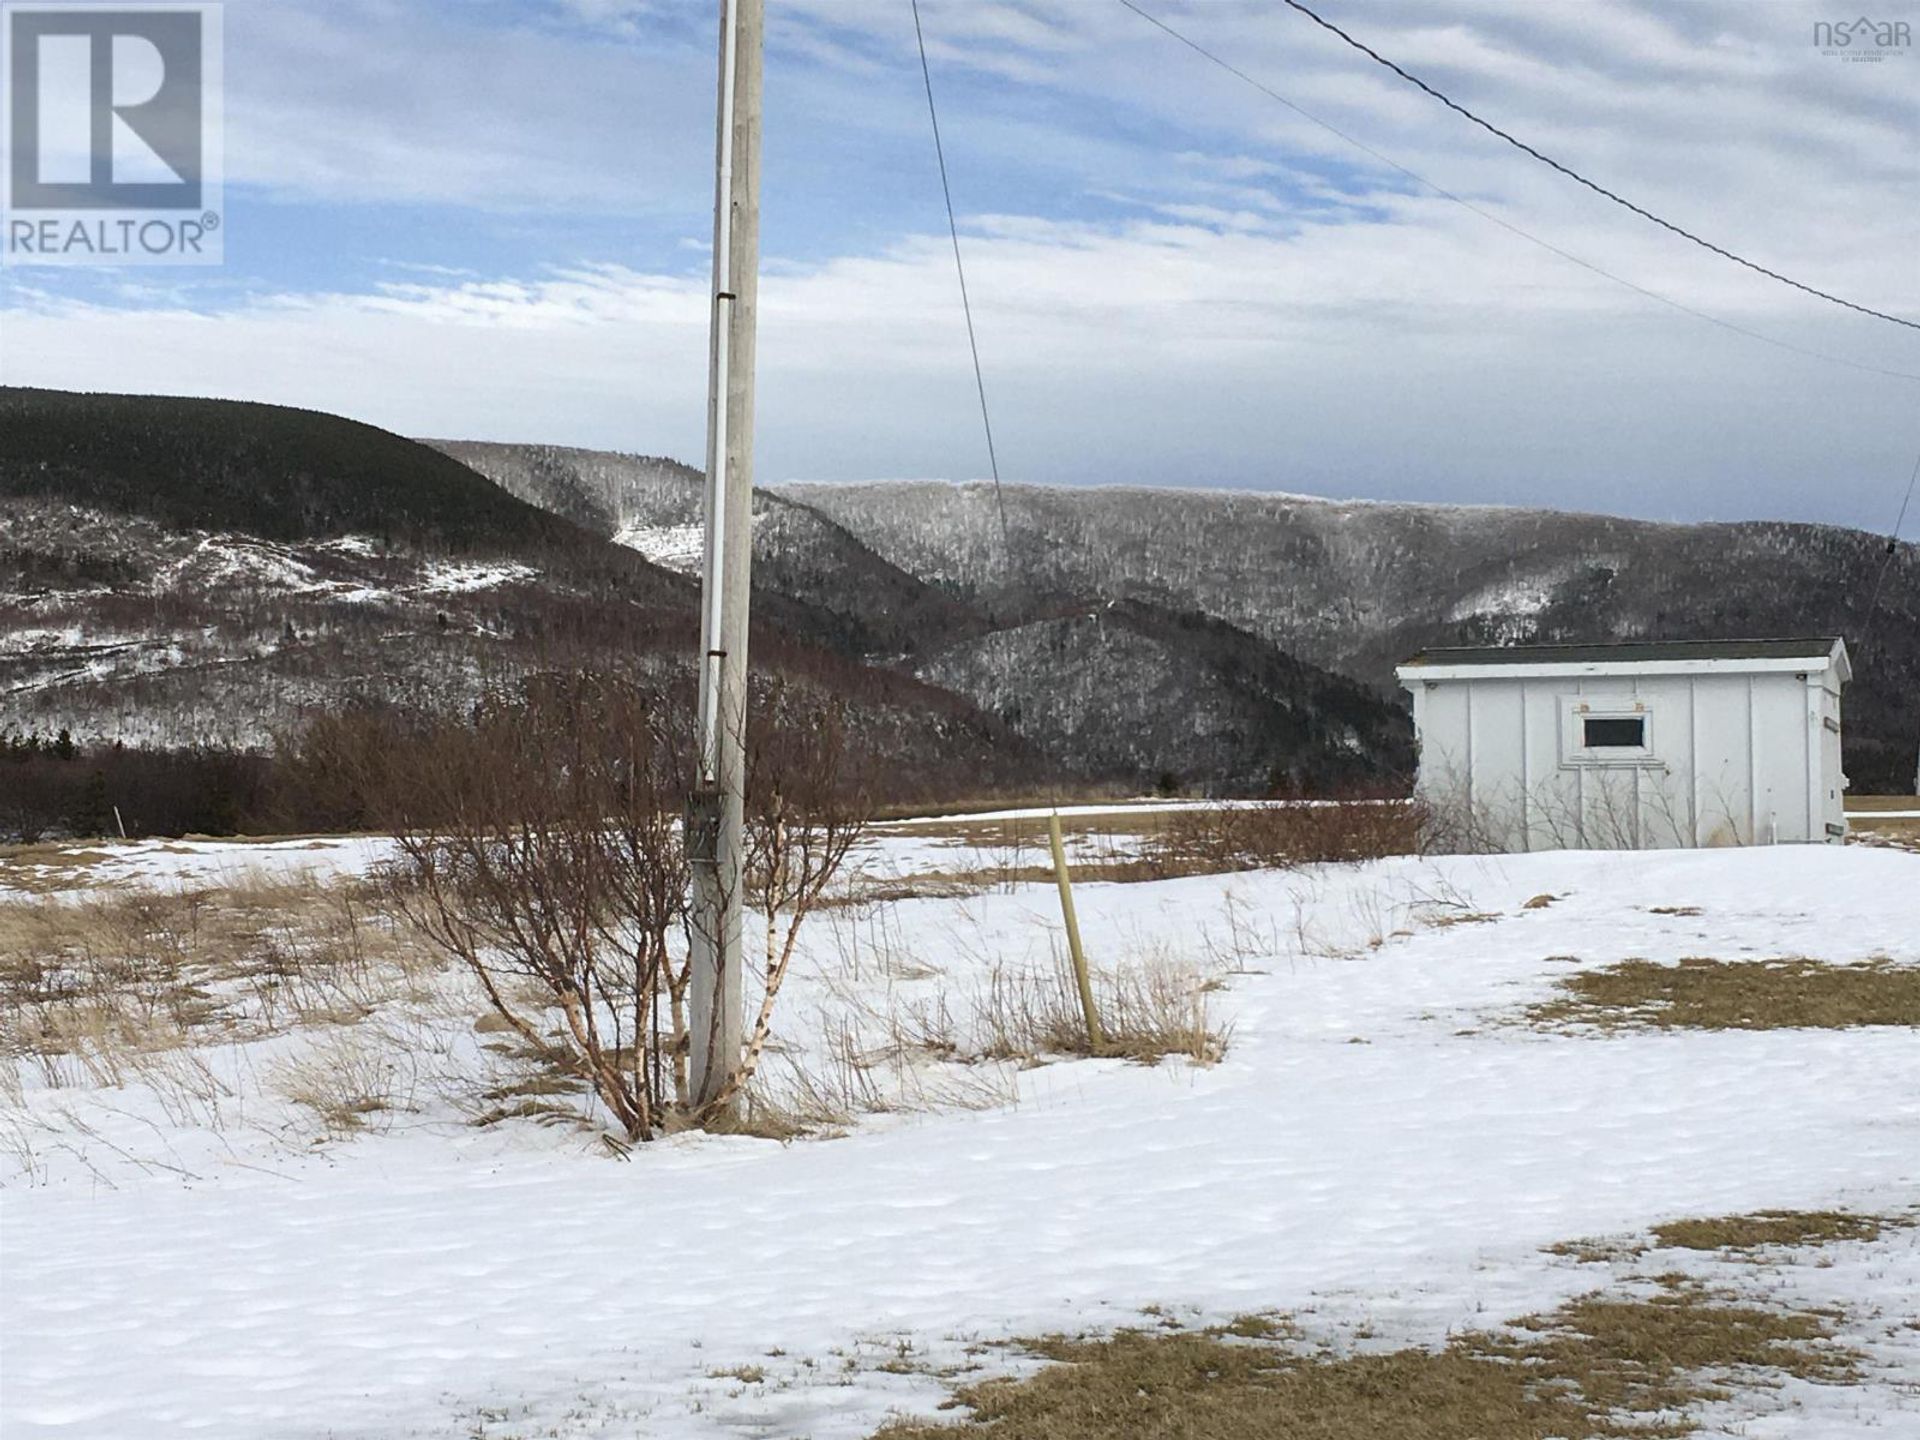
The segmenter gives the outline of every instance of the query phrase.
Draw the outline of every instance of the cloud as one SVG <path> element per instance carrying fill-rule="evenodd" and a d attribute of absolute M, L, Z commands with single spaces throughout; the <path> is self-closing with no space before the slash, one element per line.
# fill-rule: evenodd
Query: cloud
<path fill-rule="evenodd" d="M 1010 474 L 1038 480 L 1232 484 L 1432 499 L 1523 500 L 1685 517 L 1766 513 L 1881 525 L 1913 459 L 1913 386 L 1763 346 L 1655 304 L 1432 194 L 1180 47 L 1116 4 L 923 0 L 1002 456 Z M 702 453 L 707 300 L 699 248 L 711 201 L 712 16 L 708 7 L 598 0 L 443 5 L 341 0 L 332 5 L 235 5 L 233 149 L 240 186 L 319 208 L 315 247 L 351 245 L 357 211 L 406 199 L 425 208 L 416 239 L 353 280 L 227 275 L 216 286 L 12 276 L 0 318 L 0 376 L 9 382 L 241 395 L 337 410 L 405 431 Z M 1814 284 L 1899 313 L 1920 313 L 1919 54 L 1875 67 L 1832 63 L 1811 44 L 1819 1 L 1568 4 L 1379 0 L 1337 10 L 1365 39 L 1498 122 L 1659 212 Z M 898 0 L 786 0 L 771 16 L 760 472 L 769 478 L 982 473 L 985 463 L 909 20 Z M 1727 321 L 1866 365 L 1920 374 L 1920 338 L 1830 308 L 1705 254 L 1543 169 L 1269 0 L 1145 0 L 1146 4 L 1322 119 L 1540 239 Z M 512 254 L 474 243 L 510 224 Z"/>
<path fill-rule="evenodd" d="M 1767 512 L 1876 524 L 1889 474 L 1910 462 L 1913 384 L 1851 375 L 1697 324 L 1530 249 L 1444 201 L 1380 194 L 1383 224 L 1313 223 L 1287 230 L 1159 216 L 1098 225 L 1013 216 L 979 218 L 965 239 L 987 376 L 1008 475 L 1044 481 L 1237 484 L 1360 495 L 1540 502 L 1688 517 Z M 7 379 L 52 385 L 239 395 L 334 409 L 411 433 L 578 443 L 698 456 L 704 419 L 706 293 L 701 279 L 600 265 L 492 281 L 412 279 L 366 293 L 272 296 L 211 316 L 171 307 L 135 313 L 46 299 L 4 315 Z M 768 478 L 980 473 L 984 466 L 947 239 L 937 232 L 904 237 L 882 252 L 771 272 L 762 284 L 761 474 Z M 1645 278 L 1700 293 L 1760 326 L 1877 359 L 1898 359 L 1863 322 L 1811 320 L 1788 300 L 1647 238 L 1631 259 Z"/>

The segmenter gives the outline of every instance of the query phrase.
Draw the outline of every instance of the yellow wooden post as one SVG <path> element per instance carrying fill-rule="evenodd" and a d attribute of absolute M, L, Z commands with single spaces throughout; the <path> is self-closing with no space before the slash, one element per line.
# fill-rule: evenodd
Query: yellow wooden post
<path fill-rule="evenodd" d="M 1099 1021 L 1076 916 L 1058 811 L 1049 817 L 1050 843 L 1069 948 L 1091 1048 L 1096 1053 L 1105 1047 L 1105 1038 Z"/>

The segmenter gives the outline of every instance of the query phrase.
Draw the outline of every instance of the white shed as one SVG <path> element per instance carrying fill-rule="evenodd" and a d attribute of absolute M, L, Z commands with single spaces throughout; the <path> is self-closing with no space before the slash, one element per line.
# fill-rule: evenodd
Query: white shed
<path fill-rule="evenodd" d="M 1852 674 L 1845 644 L 1836 638 L 1428 649 L 1396 670 L 1411 696 L 1420 751 L 1419 788 L 1441 828 L 1467 847 L 1519 851 L 1556 848 L 1650 848 L 1785 843 L 1838 843 L 1846 834 L 1841 746 L 1841 690 Z"/>

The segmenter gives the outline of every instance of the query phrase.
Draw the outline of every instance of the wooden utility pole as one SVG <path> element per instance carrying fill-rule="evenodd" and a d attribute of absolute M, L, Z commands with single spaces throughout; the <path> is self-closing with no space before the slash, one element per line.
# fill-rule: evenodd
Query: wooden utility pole
<path fill-rule="evenodd" d="M 690 1000 L 690 1061 L 695 1103 L 704 1106 L 721 1093 L 740 1060 L 743 1025 L 742 948 L 745 740 L 751 547 L 752 472 L 764 0 L 721 0 L 717 171 L 711 324 L 705 563 L 702 595 L 698 767 L 687 837 L 694 878 Z"/>

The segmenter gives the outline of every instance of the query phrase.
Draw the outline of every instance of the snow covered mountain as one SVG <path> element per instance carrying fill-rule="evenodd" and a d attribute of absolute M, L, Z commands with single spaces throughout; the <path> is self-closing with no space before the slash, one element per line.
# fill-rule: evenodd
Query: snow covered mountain
<path fill-rule="evenodd" d="M 364 706 L 438 710 L 464 705 L 486 687 L 554 668 L 589 668 L 636 673 L 665 685 L 690 677 L 698 590 L 692 581 L 566 518 L 520 500 L 437 450 L 366 426 L 294 409 L 224 402 L 0 390 L 0 733 L 161 748 L 259 748 L 317 714 Z M 853 701 L 870 751 L 898 767 L 908 788 L 952 765 L 977 789 L 1028 784 L 1035 755 L 1002 725 L 960 697 L 893 670 L 866 666 L 816 637 L 834 628 L 806 605 L 767 596 L 753 642 L 759 668 Z"/>
<path fill-rule="evenodd" d="M 755 497 L 755 605 L 787 628 L 851 655 L 888 657 L 912 654 L 982 630 L 987 623 L 975 610 L 876 555 L 866 544 L 806 504 L 761 490 Z M 519 498 L 563 516 L 666 569 L 697 578 L 703 559 L 703 475 L 673 460 L 555 447 L 437 441 L 429 442 Z"/>
<path fill-rule="evenodd" d="M 894 565 L 964 601 L 1011 615 L 1032 614 L 1065 602 L 1136 601 L 1219 618 L 1305 661 L 1387 690 L 1395 663 L 1428 644 L 1842 634 L 1854 649 L 1856 680 L 1848 696 L 1848 768 L 1862 789 L 1909 784 L 1920 743 L 1920 546 L 1897 546 L 1870 639 L 1863 644 L 1866 615 L 1887 551 L 1885 539 L 1837 527 L 1777 522 L 1676 525 L 1547 510 L 1340 502 L 1281 494 L 1170 489 L 1005 487 L 1006 530 L 990 485 L 929 482 L 785 485 L 777 492 L 833 519 Z"/>
<path fill-rule="evenodd" d="M 1074 775 L 1116 779 L 1136 787 L 1171 781 L 1191 790 L 1261 790 L 1274 783 L 1310 787 L 1397 782 L 1411 771 L 1410 729 L 1396 699 L 1282 651 L 1269 639 L 1214 618 L 1184 594 L 1130 596 L 1115 607 L 1099 588 L 1076 584 L 1008 592 L 958 583 L 936 551 L 889 554 L 792 489 L 758 492 L 755 517 L 755 599 L 797 635 L 954 692 L 991 713 Z M 519 497 L 573 518 L 667 566 L 693 572 L 700 566 L 702 476 L 671 461 L 556 448 L 433 442 Z"/>
<path fill-rule="evenodd" d="M 1540 510 L 1348 503 L 1243 491 L 1005 488 L 1005 522 L 990 486 L 902 483 L 777 486 L 756 498 L 755 662 L 859 700 L 884 750 L 957 786 L 1094 780 L 1212 790 L 1395 782 L 1410 766 L 1409 730 L 1391 667 L 1427 644 L 1838 633 L 1854 644 L 1857 679 L 1848 701 L 1848 767 L 1859 789 L 1907 782 L 1920 736 L 1920 550 L 1897 548 L 1870 643 L 1859 643 L 1886 542 L 1855 531 L 1798 524 L 1670 525 Z M 227 402 L 0 390 L 0 730 L 167 745 L 258 745 L 317 710 L 370 702 L 445 706 L 492 680 L 559 665 L 607 665 L 678 674 L 689 663 L 700 547 L 700 475 L 674 460 L 552 447 L 409 440 L 327 415 Z"/>

